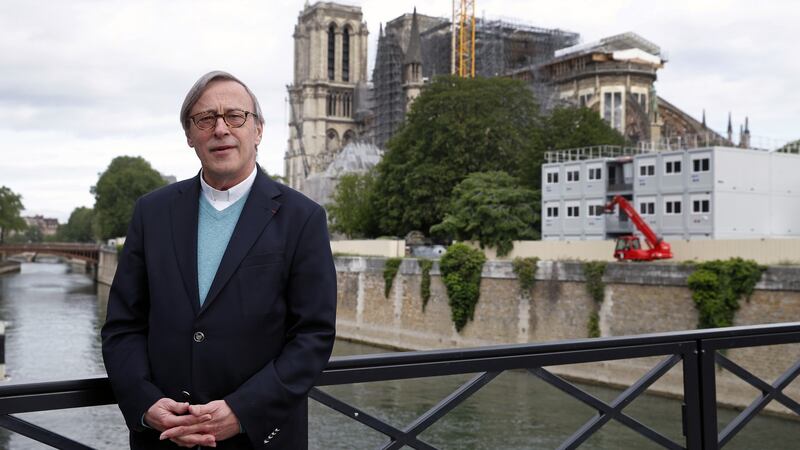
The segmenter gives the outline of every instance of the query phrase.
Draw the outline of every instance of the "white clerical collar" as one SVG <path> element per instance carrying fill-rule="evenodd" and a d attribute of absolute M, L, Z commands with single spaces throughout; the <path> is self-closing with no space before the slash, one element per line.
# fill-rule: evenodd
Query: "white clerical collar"
<path fill-rule="evenodd" d="M 236 185 L 224 191 L 217 190 L 206 183 L 203 178 L 202 169 L 201 170 L 200 177 L 202 192 L 206 199 L 216 210 L 221 211 L 245 196 L 251 188 L 256 177 L 257 165 L 248 177 Z"/>

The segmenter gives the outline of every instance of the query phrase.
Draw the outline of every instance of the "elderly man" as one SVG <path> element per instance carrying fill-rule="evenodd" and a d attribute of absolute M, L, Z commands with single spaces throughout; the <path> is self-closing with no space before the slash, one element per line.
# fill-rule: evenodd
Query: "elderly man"
<path fill-rule="evenodd" d="M 324 210 L 300 194 L 271 180 L 256 165 L 257 147 L 262 137 L 263 119 L 256 97 L 241 81 L 226 72 L 210 72 L 199 79 L 187 95 L 179 116 L 190 147 L 194 148 L 202 167 L 198 175 L 145 195 L 137 201 L 109 298 L 107 320 L 102 330 L 104 362 L 116 397 L 130 431 L 131 449 L 151 449 L 200 446 L 230 449 L 295 449 L 307 447 L 307 394 L 328 360 L 334 340 L 336 284 Z"/>

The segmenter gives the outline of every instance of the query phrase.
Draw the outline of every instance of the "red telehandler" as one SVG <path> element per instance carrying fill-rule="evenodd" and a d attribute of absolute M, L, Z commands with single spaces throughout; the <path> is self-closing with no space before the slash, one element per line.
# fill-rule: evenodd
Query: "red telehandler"
<path fill-rule="evenodd" d="M 645 238 L 647 244 L 649 248 L 645 249 L 641 247 L 639 237 L 632 235 L 618 236 L 614 253 L 614 257 L 618 260 L 647 261 L 672 258 L 671 246 L 656 234 L 626 199 L 617 195 L 605 206 L 605 213 L 613 213 L 616 204 L 628 216 Z"/>

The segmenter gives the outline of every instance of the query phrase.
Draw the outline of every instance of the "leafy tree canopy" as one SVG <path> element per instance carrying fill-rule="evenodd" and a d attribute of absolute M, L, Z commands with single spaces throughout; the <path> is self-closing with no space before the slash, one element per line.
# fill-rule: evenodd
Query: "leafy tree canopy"
<path fill-rule="evenodd" d="M 615 130 L 603 119 L 596 112 L 584 107 L 577 108 L 573 107 L 560 107 L 553 110 L 544 122 L 545 131 L 544 145 L 549 149 L 556 150 L 601 145 L 624 145 L 625 140 L 622 134 Z"/>
<path fill-rule="evenodd" d="M 449 207 L 443 221 L 430 229 L 433 235 L 443 235 L 460 240 L 478 240 L 482 246 L 495 247 L 499 256 L 507 255 L 513 247 L 512 241 L 526 239 L 539 239 L 538 227 L 539 217 L 537 213 L 539 202 L 539 192 L 521 187 L 516 179 L 504 172 L 480 172 L 471 174 L 455 187 Z"/>
<path fill-rule="evenodd" d="M 347 174 L 340 177 L 333 198 L 333 202 L 326 207 L 330 215 L 331 227 L 333 231 L 343 233 L 349 238 L 359 238 L 375 236 L 377 229 L 377 215 L 373 209 L 375 176 L 371 173 L 364 174 Z"/>
<path fill-rule="evenodd" d="M 619 132 L 615 130 L 595 112 L 587 108 L 563 107 L 557 107 L 542 119 L 541 143 L 543 150 L 557 150 L 602 145 L 624 145 L 625 139 Z M 539 152 L 529 152 L 522 155 L 523 160 L 520 167 L 520 176 L 522 184 L 531 189 L 540 189 L 541 171 L 541 166 L 544 161 L 544 151 Z"/>
<path fill-rule="evenodd" d="M 113 159 L 106 171 L 101 174 L 96 185 L 91 188 L 91 192 L 95 195 L 95 224 L 97 235 L 101 240 L 125 235 L 133 210 L 136 200 L 143 195 L 166 184 L 161 175 L 144 159 L 140 157 L 121 156 Z"/>
<path fill-rule="evenodd" d="M 66 224 L 62 225 L 59 229 L 59 239 L 63 241 L 80 242 L 94 242 L 93 226 L 94 216 L 94 209 L 85 207 L 78 207 L 73 210 Z"/>
<path fill-rule="evenodd" d="M 0 186 L 0 245 L 4 242 L 5 235 L 10 231 L 21 231 L 26 229 L 26 222 L 21 218 L 20 214 L 24 207 L 21 200 L 21 195 L 15 193 L 9 188 L 5 186 Z"/>
<path fill-rule="evenodd" d="M 523 155 L 541 151 L 538 107 L 532 93 L 522 82 L 501 78 L 462 79 L 453 77 L 441 77 L 429 85 L 414 102 L 403 127 L 387 144 L 387 152 L 377 167 L 378 179 L 376 183 L 376 210 L 380 211 L 379 228 L 381 233 L 400 236 L 412 230 L 426 230 L 442 221 L 449 204 L 452 189 L 471 172 L 499 170 L 517 175 Z"/>

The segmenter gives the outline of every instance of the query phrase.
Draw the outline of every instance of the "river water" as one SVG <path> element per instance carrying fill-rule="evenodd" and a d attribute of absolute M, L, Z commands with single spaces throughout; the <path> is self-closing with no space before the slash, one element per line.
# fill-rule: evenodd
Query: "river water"
<path fill-rule="evenodd" d="M 6 321 L 6 369 L 11 383 L 80 378 L 105 374 L 100 349 L 99 331 L 105 316 L 105 295 L 86 275 L 71 273 L 65 264 L 22 264 L 20 273 L 0 276 L 0 320 Z M 596 412 L 524 372 L 506 372 L 424 432 L 420 438 L 441 449 L 554 449 Z M 387 421 L 400 430 L 472 376 L 460 376 L 324 387 L 325 391 Z M 98 449 L 121 449 L 127 447 L 127 431 L 117 407 L 109 406 L 20 414 L 22 418 Z M 309 406 L 309 449 L 375 449 L 386 441 L 382 435 L 311 400 Z M 725 449 L 800 449 L 800 422 L 759 415 Z M 633 402 L 625 412 L 677 442 L 681 442 L 680 405 L 679 401 L 645 395 Z M 624 426 L 612 422 L 607 424 L 581 447 L 588 449 L 647 449 L 659 447 Z M 26 450 L 48 448 L 23 437 L 0 429 L 0 449 Z M 337 341 L 334 355 L 377 353 L 386 351 L 369 346 Z M 596 386 L 581 386 L 604 401 L 612 400 L 620 391 Z M 733 410 L 720 409 L 720 421 L 725 424 L 736 414 Z"/>

